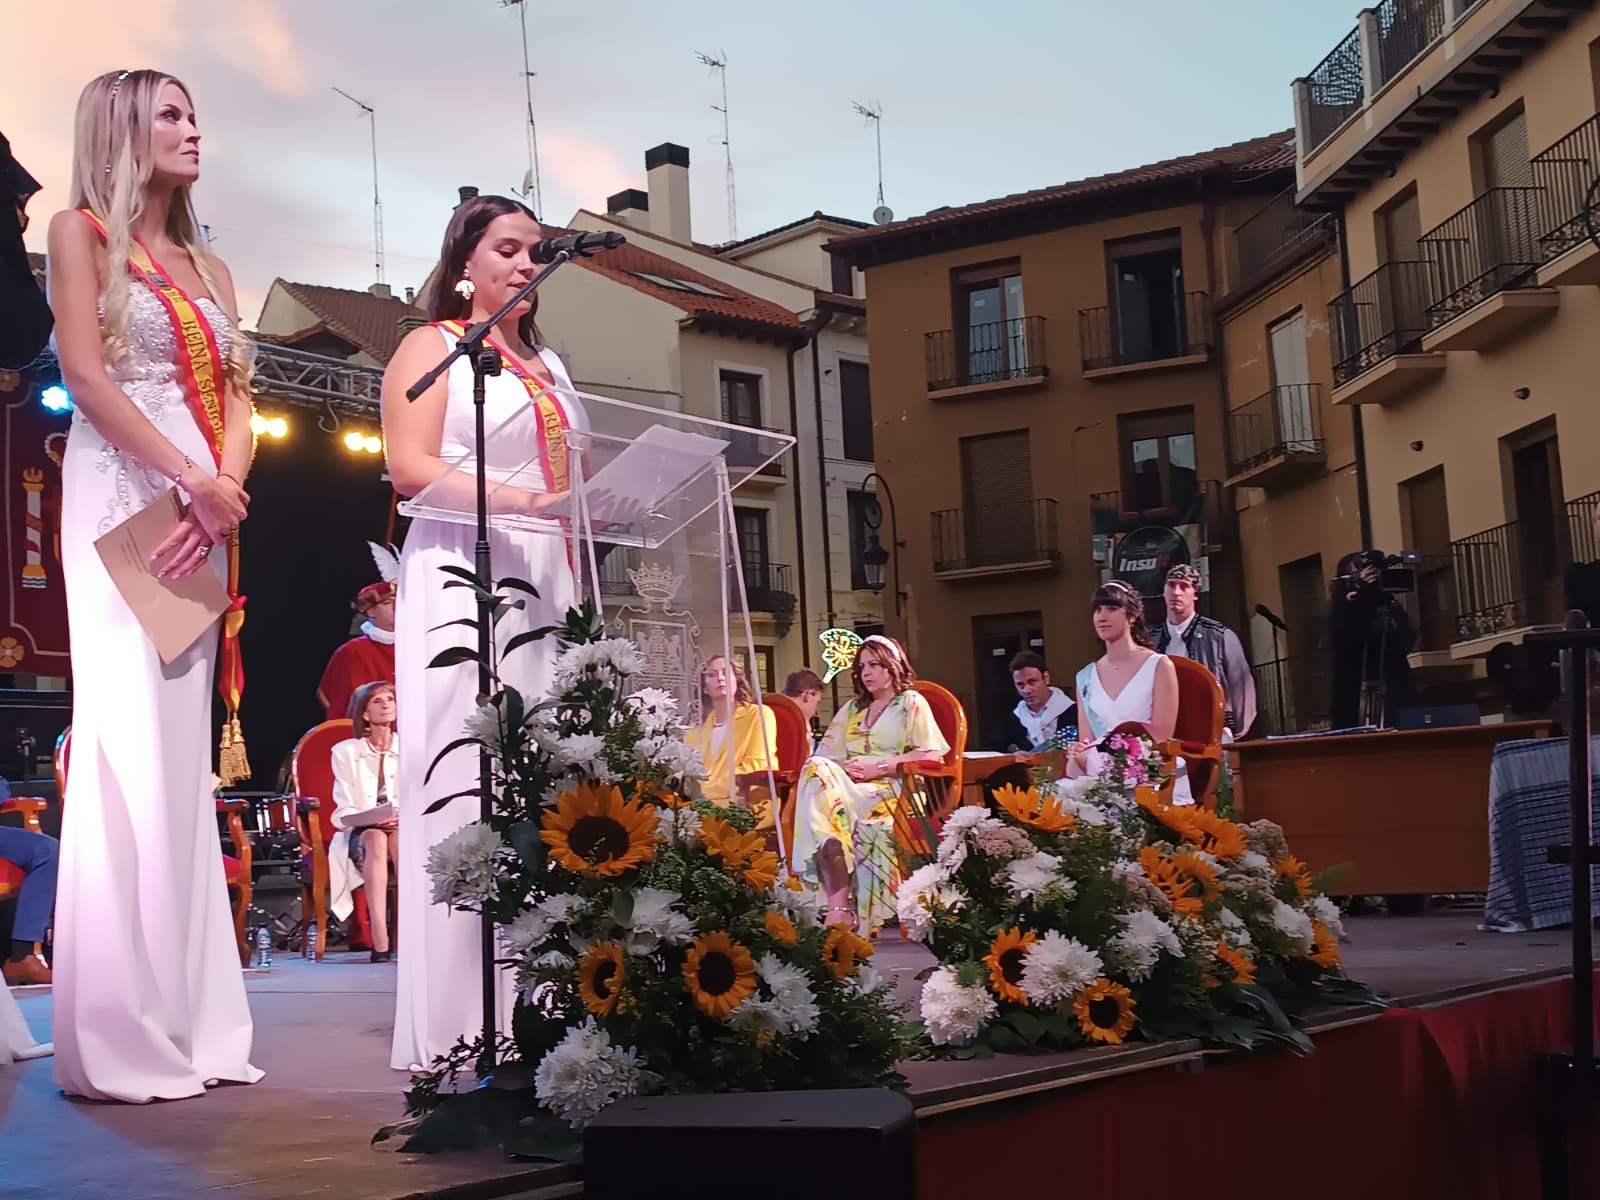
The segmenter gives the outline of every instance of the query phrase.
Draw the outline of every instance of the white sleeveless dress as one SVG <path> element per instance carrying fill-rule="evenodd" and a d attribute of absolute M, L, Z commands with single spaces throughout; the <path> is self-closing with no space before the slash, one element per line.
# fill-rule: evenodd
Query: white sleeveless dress
<path fill-rule="evenodd" d="M 168 491 L 170 481 L 107 443 L 80 410 L 75 411 L 64 457 L 62 540 L 73 675 L 72 747 L 63 813 L 60 871 L 56 909 L 53 1008 L 56 1080 L 69 1095 L 136 1103 L 198 1095 L 208 1081 L 254 1082 L 263 1074 L 249 1062 L 253 1031 L 230 913 L 211 787 L 213 745 L 212 703 L 217 637 L 208 634 L 166 666 L 107 575 L 93 541 Z M 188 406 L 178 379 L 176 338 L 162 303 L 145 285 L 132 281 L 129 300 L 130 363 L 110 376 L 167 438 L 204 470 L 214 471 L 212 453 Z M 216 304 L 198 300 L 225 355 L 233 338 L 231 326 Z M 220 547 L 211 552 L 209 568 L 224 576 L 226 555 Z"/>
<path fill-rule="evenodd" d="M 1091 663 L 1080 671 L 1076 681 L 1084 708 L 1089 716 L 1088 725 L 1097 740 L 1102 739 L 1118 726 L 1129 721 L 1148 723 L 1153 717 L 1154 688 L 1158 663 L 1168 656 L 1153 653 L 1141 666 L 1114 700 L 1101 684 L 1096 664 Z M 1179 757 L 1175 763 L 1177 773 L 1170 802 L 1176 805 L 1192 804 L 1192 796 L 1183 758 Z M 1085 757 L 1088 773 L 1096 772 L 1100 756 L 1092 749 Z"/>
<path fill-rule="evenodd" d="M 475 635 L 464 627 L 434 629 L 444 623 L 477 614 L 470 589 L 445 587 L 444 565 L 473 569 L 475 526 L 414 518 L 402 549 L 396 624 L 397 733 L 402 752 L 399 781 L 400 835 L 396 1016 L 390 1065 L 399 1071 L 428 1066 L 463 1036 L 469 1040 L 481 1032 L 481 917 L 432 903 L 426 865 L 429 849 L 480 815 L 477 796 L 458 798 L 430 816 L 423 811 L 437 798 L 477 784 L 477 756 L 468 748 L 453 752 L 424 784 L 424 779 L 439 750 L 462 735 L 465 720 L 478 704 L 477 664 L 430 670 L 426 665 L 446 647 L 470 644 Z M 525 629 L 560 622 L 577 598 L 563 539 L 539 534 L 518 535 L 490 529 L 493 578 L 520 577 L 535 586 L 540 597 L 502 619 L 495 634 L 501 644 Z M 474 421 L 471 366 L 459 359 L 450 369 L 440 457 L 452 462 L 472 450 Z M 541 699 L 552 682 L 557 643 L 545 640 L 521 646 L 502 662 L 502 680 L 533 700 Z M 487 379 L 485 422 L 489 435 L 528 403 L 526 387 L 508 371 Z M 539 349 L 572 428 L 588 429 L 587 419 L 563 364 L 553 350 Z M 516 446 L 490 446 L 489 476 L 540 461 L 534 422 L 528 421 L 526 439 Z M 500 1030 L 508 1035 L 515 991 L 510 971 L 499 972 L 498 1007 Z M 441 330 L 440 353 L 452 344 Z"/>

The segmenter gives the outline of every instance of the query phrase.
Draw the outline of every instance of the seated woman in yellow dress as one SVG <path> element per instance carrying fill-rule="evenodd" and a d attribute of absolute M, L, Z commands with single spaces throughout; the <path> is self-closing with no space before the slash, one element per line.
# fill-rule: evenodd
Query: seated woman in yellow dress
<path fill-rule="evenodd" d="M 699 751 L 709 775 L 701 782 L 701 796 L 719 805 L 748 804 L 758 814 L 758 829 L 770 829 L 772 821 L 767 772 L 777 770 L 777 717 L 771 708 L 755 703 L 752 689 L 734 664 L 719 654 L 706 661 L 701 673 L 701 711 L 706 715 L 700 724 L 687 730 L 684 741 Z"/>
<path fill-rule="evenodd" d="M 856 696 L 836 713 L 815 755 L 804 764 L 796 787 L 794 844 L 791 851 L 791 872 L 824 892 L 827 907 L 825 922 L 875 930 L 895 913 L 893 891 L 899 880 L 899 857 L 893 831 L 893 807 L 901 798 L 900 765 L 933 764 L 950 751 L 925 698 L 912 687 L 915 677 L 903 648 L 891 638 L 877 634 L 867 637 L 857 651 L 851 673 Z"/>

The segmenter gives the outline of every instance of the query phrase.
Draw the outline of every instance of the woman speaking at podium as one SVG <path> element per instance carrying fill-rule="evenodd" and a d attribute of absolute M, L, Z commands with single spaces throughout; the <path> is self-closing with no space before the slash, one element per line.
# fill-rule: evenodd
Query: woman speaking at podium
<path fill-rule="evenodd" d="M 400 743 L 406 746 L 398 791 L 405 828 L 398 869 L 400 951 L 391 1066 L 402 1071 L 427 1066 L 463 1036 L 469 1040 L 481 1031 L 481 919 L 433 903 L 425 865 L 430 848 L 480 814 L 476 796 L 460 797 L 430 815 L 425 810 L 434 800 L 477 784 L 477 757 L 461 750 L 444 759 L 429 781 L 424 779 L 439 750 L 458 737 L 478 702 L 478 667 L 472 662 L 431 670 L 426 666 L 440 651 L 465 641 L 465 629 L 440 627 L 477 614 L 471 589 L 446 587 L 445 566 L 474 569 L 474 525 L 417 517 L 411 522 L 401 554 L 396 628 L 396 669 Z M 397 492 L 413 497 L 473 451 L 474 438 L 473 372 L 463 357 L 413 403 L 405 392 L 452 348 L 465 327 L 489 318 L 539 270 L 532 254 L 544 234 L 532 211 L 511 198 L 481 195 L 459 205 L 448 226 L 426 304 L 432 322 L 406 336 L 384 374 L 382 403 L 387 465 Z M 516 470 L 517 485 L 495 488 L 490 510 L 539 516 L 565 495 L 570 488 L 565 431 L 587 429 L 586 416 L 559 356 L 538 342 L 535 295 L 513 310 L 489 336 L 501 359 L 501 373 L 486 378 L 487 471 L 492 482 Z M 539 591 L 524 610 L 507 614 L 494 631 L 500 645 L 524 630 L 561 621 L 577 596 L 564 538 L 536 533 L 517 534 L 490 528 L 493 576 L 523 578 Z M 502 680 L 532 699 L 541 698 L 551 683 L 556 643 L 539 640 L 518 648 L 501 662 Z M 467 469 L 446 483 L 441 505 L 474 511 L 473 473 Z M 509 1034 L 513 992 L 510 973 L 499 974 L 499 1029 Z M 513 446 L 495 440 L 496 430 L 531 402 L 537 410 L 514 425 Z"/>

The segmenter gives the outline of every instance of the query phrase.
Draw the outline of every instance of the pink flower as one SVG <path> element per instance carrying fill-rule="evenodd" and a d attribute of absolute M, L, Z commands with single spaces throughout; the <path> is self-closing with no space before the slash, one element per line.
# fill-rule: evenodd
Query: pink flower
<path fill-rule="evenodd" d="M 1145 758 L 1148 752 L 1148 748 L 1143 739 L 1129 739 L 1129 743 L 1126 748 L 1130 758 L 1137 760 Z"/>

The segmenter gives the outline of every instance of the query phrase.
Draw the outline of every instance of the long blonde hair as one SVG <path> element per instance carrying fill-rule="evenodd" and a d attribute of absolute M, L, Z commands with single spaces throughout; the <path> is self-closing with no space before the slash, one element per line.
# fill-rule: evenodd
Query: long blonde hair
<path fill-rule="evenodd" d="M 176 77 L 154 70 L 108 72 L 92 80 L 81 92 L 76 111 L 71 208 L 93 210 L 106 223 L 108 273 L 102 325 L 104 361 L 114 366 L 126 365 L 129 355 L 128 326 L 129 274 L 125 267 L 133 239 L 133 228 L 143 216 L 152 172 L 151 133 L 161 90 L 171 82 L 190 96 L 188 88 Z M 174 190 L 165 231 L 174 244 L 187 251 L 212 298 L 222 295 L 211 266 L 187 184 Z M 226 366 L 227 379 L 242 394 L 249 395 L 252 358 L 251 344 L 241 331 L 235 330 Z"/>

